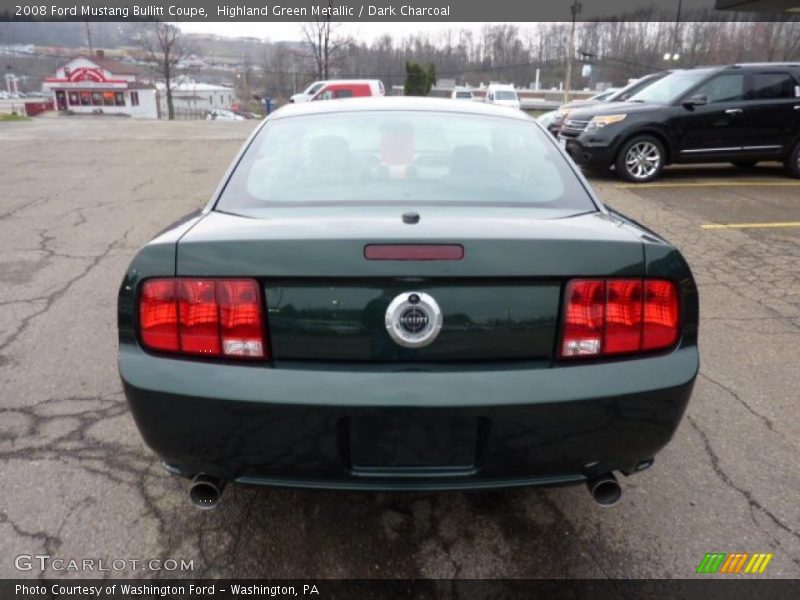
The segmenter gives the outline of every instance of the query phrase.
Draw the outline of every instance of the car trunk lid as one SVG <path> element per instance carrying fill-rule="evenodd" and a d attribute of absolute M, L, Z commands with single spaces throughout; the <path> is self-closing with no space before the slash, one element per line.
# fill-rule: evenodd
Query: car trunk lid
<path fill-rule="evenodd" d="M 463 361 L 552 359 L 555 350 L 563 282 L 572 277 L 611 276 L 643 276 L 642 242 L 609 216 L 598 212 L 559 218 L 541 218 L 543 210 L 419 207 L 379 207 L 365 214 L 363 209 L 297 209 L 272 211 L 269 218 L 255 218 L 211 212 L 181 239 L 177 248 L 177 275 L 256 277 L 264 286 L 273 360 L 367 361 Z M 442 329 L 433 343 L 419 349 L 401 346 L 387 333 L 386 312 L 395 297 L 414 292 L 429 295 L 442 310 Z M 463 249 L 463 255 L 445 251 L 443 260 L 394 260 L 391 248 L 407 248 L 409 244 Z M 367 258 L 366 246 L 381 246 L 390 250 L 380 261 Z M 409 224 L 401 218 L 410 211 L 420 213 L 419 223 Z"/>

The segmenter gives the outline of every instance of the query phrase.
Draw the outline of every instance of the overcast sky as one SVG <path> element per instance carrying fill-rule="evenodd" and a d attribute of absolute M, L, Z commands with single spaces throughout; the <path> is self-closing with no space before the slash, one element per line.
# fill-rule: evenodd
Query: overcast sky
<path fill-rule="evenodd" d="M 288 40 L 301 40 L 300 22 L 278 23 L 274 22 L 198 21 L 178 23 L 181 28 L 188 32 L 209 33 L 232 37 L 246 36 L 275 41 Z M 470 29 L 478 32 L 484 24 L 483 22 L 424 22 L 412 21 L 396 22 L 345 22 L 340 25 L 341 29 L 353 36 L 369 42 L 386 33 L 401 39 L 409 35 L 421 32 L 432 34 L 449 29 Z M 693 9 L 714 7 L 715 0 L 616 0 L 616 4 L 627 10 L 636 7 L 650 7 L 655 5 L 671 14 L 680 4 L 684 17 Z M 603 19 L 614 13 L 615 0 L 591 0 L 583 3 L 581 15 L 584 19 L 597 18 Z M 554 0 L 563 3 L 564 21 L 570 18 L 570 2 L 563 0 Z M 525 27 L 531 23 L 520 22 L 513 24 Z M 532 5 L 531 16 L 535 16 L 536 12 Z"/>
<path fill-rule="evenodd" d="M 195 33 L 209 33 L 232 37 L 244 36 L 280 41 L 302 40 L 301 23 L 251 22 L 186 22 L 177 24 L 185 31 Z M 400 39 L 419 32 L 435 33 L 449 29 L 471 29 L 478 32 L 484 23 L 460 22 L 445 23 L 437 22 L 391 22 L 357 23 L 347 22 L 340 25 L 341 31 L 369 42 L 386 33 Z M 516 25 L 526 25 L 524 22 Z"/>

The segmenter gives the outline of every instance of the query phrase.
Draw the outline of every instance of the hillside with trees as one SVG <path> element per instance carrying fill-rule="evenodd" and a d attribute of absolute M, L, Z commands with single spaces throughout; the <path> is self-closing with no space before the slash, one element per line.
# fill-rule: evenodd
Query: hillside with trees
<path fill-rule="evenodd" d="M 436 34 L 421 34 L 397 38 L 388 32 L 368 42 L 350 37 L 345 26 L 317 24 L 286 24 L 288 41 L 196 35 L 187 36 L 196 55 L 193 67 L 184 69 L 194 77 L 214 83 L 236 85 L 242 98 L 268 93 L 276 99 L 285 98 L 326 73 L 330 77 L 381 78 L 388 89 L 406 84 L 406 64 L 435 65 L 436 77 L 472 85 L 500 81 L 528 87 L 540 72 L 540 87 L 547 88 L 562 86 L 569 45 L 570 23 L 486 24 L 478 30 L 444 28 Z M 592 63 L 592 77 L 584 78 L 579 67 L 572 70 L 572 89 L 591 87 L 601 82 L 618 85 L 643 74 L 667 68 L 751 61 L 800 61 L 800 22 L 796 18 L 773 22 L 750 22 L 737 13 L 724 14 L 725 21 L 669 22 L 660 14 L 640 14 L 633 21 L 579 23 L 576 29 L 576 64 Z M 0 52 L 8 70 L 31 74 L 31 86 L 53 66 L 53 52 L 60 56 L 86 52 L 86 23 L 44 23 L 0 22 Z M 140 23 L 90 23 L 93 47 L 108 49 L 116 59 L 147 60 L 136 51 L 140 37 Z M 48 60 L 46 69 L 29 56 L 20 56 L 2 49 L 32 43 L 48 50 L 37 58 Z M 665 60 L 663 55 L 678 56 L 678 60 Z"/>

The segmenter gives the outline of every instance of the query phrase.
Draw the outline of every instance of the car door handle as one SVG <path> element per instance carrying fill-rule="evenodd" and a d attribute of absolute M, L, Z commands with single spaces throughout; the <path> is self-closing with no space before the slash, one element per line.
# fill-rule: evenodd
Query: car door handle
<path fill-rule="evenodd" d="M 725 113 L 729 115 L 735 115 L 742 114 L 743 110 L 740 108 L 731 108 L 725 110 Z"/>

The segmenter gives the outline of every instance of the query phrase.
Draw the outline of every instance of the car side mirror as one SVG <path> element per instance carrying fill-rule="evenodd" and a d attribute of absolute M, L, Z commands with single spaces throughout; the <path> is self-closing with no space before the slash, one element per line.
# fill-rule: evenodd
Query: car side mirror
<path fill-rule="evenodd" d="M 699 106 L 703 106 L 708 103 L 707 96 L 700 94 L 689 97 L 683 103 L 683 105 L 688 108 Z"/>

